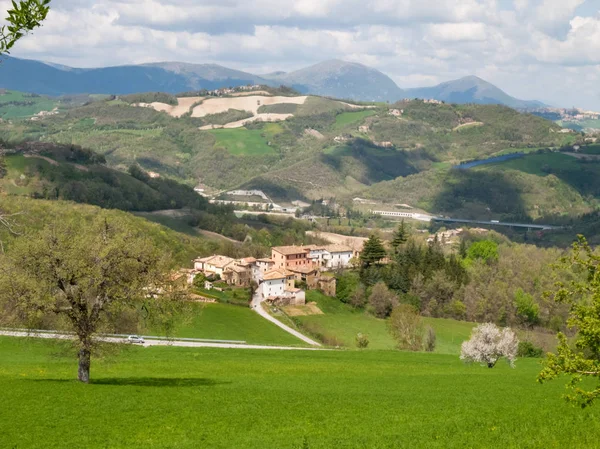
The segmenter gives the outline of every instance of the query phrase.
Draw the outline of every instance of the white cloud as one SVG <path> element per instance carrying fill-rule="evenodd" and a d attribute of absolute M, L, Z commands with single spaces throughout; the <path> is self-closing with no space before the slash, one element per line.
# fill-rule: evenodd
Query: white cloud
<path fill-rule="evenodd" d="M 580 105 L 600 109 L 600 43 L 600 2 L 594 0 L 520 0 L 53 0 L 51 13 L 43 28 L 19 42 L 13 52 L 15 56 L 46 60 L 74 66 L 87 67 L 173 60 L 199 63 L 214 62 L 234 68 L 262 73 L 277 70 L 293 70 L 331 57 L 360 62 L 378 68 L 398 82 L 401 87 L 428 85 L 467 75 L 474 74 L 495 83 L 512 95 L 538 99 L 555 104 Z M 0 0 L 0 8 L 6 10 L 9 4 L 6 0 Z M 596 8 L 589 9 L 593 2 L 599 3 Z"/>
<path fill-rule="evenodd" d="M 486 39 L 486 26 L 482 23 L 445 23 L 428 26 L 430 35 L 437 40 L 450 42 L 467 41 L 482 41 Z"/>

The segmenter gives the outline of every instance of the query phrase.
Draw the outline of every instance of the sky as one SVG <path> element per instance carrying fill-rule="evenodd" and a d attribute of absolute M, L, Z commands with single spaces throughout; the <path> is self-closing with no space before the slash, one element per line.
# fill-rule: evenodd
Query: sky
<path fill-rule="evenodd" d="M 376 68 L 389 76 L 402 88 L 427 86 L 469 75 L 476 75 L 496 85 L 517 98 L 536 99 L 555 106 L 576 106 L 600 111 L 600 0 L 120 0 L 52 0 L 50 13 L 43 27 L 16 44 L 11 55 L 79 67 L 94 67 L 164 61 L 218 64 L 258 74 L 281 70 L 290 71 L 332 58 L 358 62 Z M 8 10 L 9 2 L 0 0 L 0 12 Z"/>

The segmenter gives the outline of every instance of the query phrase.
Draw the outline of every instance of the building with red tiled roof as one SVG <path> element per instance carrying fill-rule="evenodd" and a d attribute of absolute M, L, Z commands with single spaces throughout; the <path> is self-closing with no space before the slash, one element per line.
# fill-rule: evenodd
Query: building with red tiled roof
<path fill-rule="evenodd" d="M 308 266 L 312 265 L 312 260 L 307 257 L 310 252 L 308 248 L 301 246 L 292 246 L 285 246 L 273 247 L 272 250 L 271 258 L 274 262 L 274 268 L 287 268 L 304 266 Z"/>

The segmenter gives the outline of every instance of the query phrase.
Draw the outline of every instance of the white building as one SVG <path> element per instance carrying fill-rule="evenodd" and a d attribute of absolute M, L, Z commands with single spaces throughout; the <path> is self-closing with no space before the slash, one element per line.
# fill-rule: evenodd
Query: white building
<path fill-rule="evenodd" d="M 204 272 L 205 275 L 210 275 L 212 274 L 222 276 L 225 268 L 235 263 L 234 259 L 225 256 L 217 255 L 207 257 L 194 260 L 194 268 L 195 270 Z"/>
<path fill-rule="evenodd" d="M 350 261 L 353 257 L 354 250 L 348 246 L 342 245 L 330 245 L 325 248 L 325 268 L 330 269 L 346 268 L 350 266 Z"/>
<path fill-rule="evenodd" d="M 330 245 L 324 246 L 310 245 L 303 247 L 309 250 L 308 258 L 313 262 L 314 266 L 323 269 L 327 269 L 346 268 L 350 266 L 350 261 L 354 255 L 354 250 L 350 247 L 346 245 L 341 245 Z"/>
<path fill-rule="evenodd" d="M 261 293 L 263 298 L 276 297 L 282 297 L 286 296 L 286 290 L 290 289 L 294 289 L 294 274 L 285 269 L 272 269 L 263 274 L 263 281 L 260 285 Z"/>
<path fill-rule="evenodd" d="M 255 282 L 259 283 L 263 281 L 264 274 L 274 268 L 274 261 L 271 259 L 264 258 L 260 259 L 256 259 L 255 263 L 252 266 L 252 277 Z"/>

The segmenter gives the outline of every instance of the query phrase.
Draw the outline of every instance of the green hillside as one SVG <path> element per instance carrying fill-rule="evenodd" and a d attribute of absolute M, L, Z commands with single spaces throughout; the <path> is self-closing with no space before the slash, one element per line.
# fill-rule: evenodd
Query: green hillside
<path fill-rule="evenodd" d="M 248 307 L 223 304 L 194 304 L 190 311 L 190 320 L 176 328 L 173 333 L 174 337 L 245 341 L 249 344 L 299 346 L 306 345 L 302 341 L 281 329 L 272 323 L 264 319 Z M 151 328 L 147 333 L 152 333 Z"/>
<path fill-rule="evenodd" d="M 65 217 L 77 215 L 85 216 L 97 214 L 100 208 L 93 206 L 62 201 L 53 201 L 34 199 L 23 197 L 7 196 L 0 194 L 0 210 L 8 214 L 20 214 L 14 217 L 16 228 L 21 233 L 40 228 L 55 220 L 59 220 Z M 158 224 L 152 223 L 142 218 L 134 216 L 126 212 L 114 210 L 108 210 L 107 214 L 124 219 L 134 228 L 151 238 L 157 247 L 168 253 L 172 254 L 175 263 L 179 266 L 189 266 L 192 259 L 201 255 L 212 254 L 220 249 L 219 243 L 211 240 L 179 233 Z M 0 238 L 7 249 L 10 245 L 11 240 L 16 237 L 8 232 L 5 228 L 0 227 Z"/>
<path fill-rule="evenodd" d="M 536 116 L 521 114 L 505 106 L 486 105 L 427 104 L 421 101 L 400 102 L 392 106 L 376 104 L 361 110 L 331 99 L 310 96 L 304 104 L 264 106 L 263 111 L 286 111 L 295 115 L 282 122 L 257 122 L 235 129 L 199 130 L 208 118 L 197 119 L 186 114 L 179 119 L 150 108 L 135 107 L 124 101 L 99 100 L 35 121 L 18 121 L 0 123 L 0 138 L 9 144 L 29 140 L 81 146 L 105 156 L 107 167 L 125 171 L 133 164 L 192 186 L 201 181 L 212 192 L 243 186 L 262 189 L 277 201 L 308 200 L 334 196 L 348 204 L 356 196 L 392 203 L 405 203 L 436 213 L 449 213 L 481 218 L 482 214 L 530 219 L 562 215 L 577 216 L 596 208 L 597 188 L 584 185 L 596 175 L 592 162 L 574 160 L 560 167 L 549 161 L 535 167 L 518 166 L 520 160 L 457 172 L 450 168 L 461 162 L 512 152 L 554 148 L 573 143 L 575 136 L 558 133 L 560 126 Z M 151 94 L 151 97 L 135 96 L 124 100 L 160 99 L 162 94 Z M 17 181 L 9 188 L 23 193 L 23 187 Z M 402 111 L 399 116 L 388 114 L 390 107 Z M 574 176 L 576 166 L 582 168 L 583 177 Z M 167 95 L 164 100 L 174 104 L 175 98 Z M 102 176 L 93 169 L 91 175 Z M 474 188 L 483 182 L 483 188 Z"/>
<path fill-rule="evenodd" d="M 308 291 L 307 296 L 307 301 L 315 302 L 323 314 L 299 316 L 292 318 L 300 327 L 304 331 L 310 334 L 323 336 L 330 344 L 333 342 L 348 349 L 356 349 L 356 336 L 360 333 L 367 336 L 369 343 L 368 350 L 392 350 L 396 348 L 396 343 L 389 332 L 387 320 L 377 318 L 361 309 L 357 310 L 335 298 L 328 297 L 317 291 Z M 472 330 L 478 323 L 441 318 L 424 317 L 423 321 L 426 326 L 431 326 L 436 334 L 436 345 L 435 352 L 441 354 L 459 354 L 462 342 L 468 339 Z M 529 332 L 528 338 L 545 347 L 554 346 L 554 339 L 552 335 Z M 521 330 L 521 337 L 525 337 L 525 332 Z"/>

